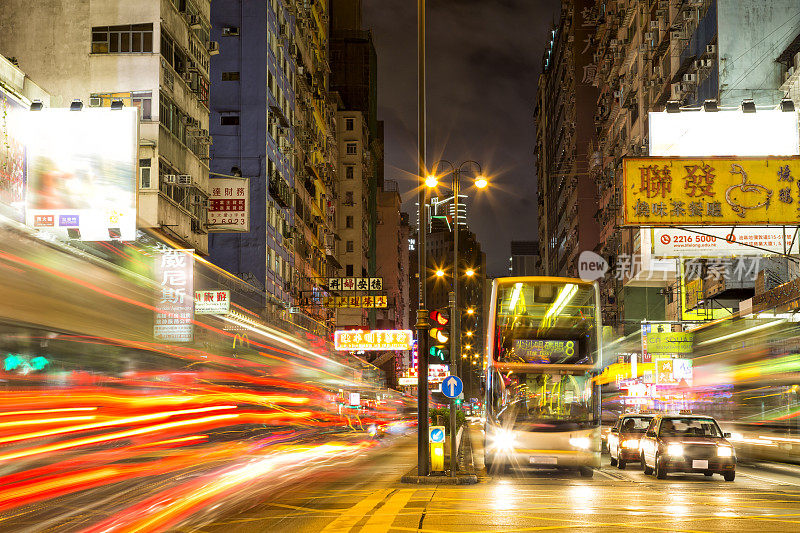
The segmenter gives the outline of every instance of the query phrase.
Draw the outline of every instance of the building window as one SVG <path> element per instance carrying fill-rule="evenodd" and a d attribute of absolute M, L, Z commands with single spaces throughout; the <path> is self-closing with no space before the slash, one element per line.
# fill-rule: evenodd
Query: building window
<path fill-rule="evenodd" d="M 346 166 L 345 169 L 345 175 L 346 179 L 350 180 L 354 179 L 354 171 L 355 167 L 353 166 Z"/>
<path fill-rule="evenodd" d="M 145 24 L 99 27 L 92 27 L 92 39 L 91 52 L 96 54 L 113 53 L 140 53 L 153 51 L 153 24 Z"/>
<path fill-rule="evenodd" d="M 351 191 L 349 191 L 345 193 L 345 200 L 344 205 L 349 206 L 355 205 L 354 204 L 354 193 Z"/>
<path fill-rule="evenodd" d="M 349 277 L 353 276 L 353 265 L 351 264 L 347 264 L 345 270 L 345 275 Z"/>
<path fill-rule="evenodd" d="M 353 252 L 354 250 L 354 241 L 350 240 L 349 240 L 347 241 L 346 242 L 346 252 Z"/>
<path fill-rule="evenodd" d="M 346 216 L 346 228 L 353 228 L 354 226 L 354 220 L 353 216 Z"/>
<path fill-rule="evenodd" d="M 150 157 L 145 159 L 139 159 L 140 177 L 140 188 L 147 189 L 151 187 L 151 161 Z"/>
<path fill-rule="evenodd" d="M 124 106 L 129 107 L 136 107 L 140 109 L 141 120 L 152 120 L 152 91 L 131 91 L 129 92 L 101 93 L 92 93 L 90 96 L 90 106 L 95 107 L 110 107 L 113 101 L 122 101 Z"/>
<path fill-rule="evenodd" d="M 345 130 L 348 131 L 353 131 L 354 129 L 354 119 L 352 118 L 346 118 L 345 121 Z"/>
<path fill-rule="evenodd" d="M 220 117 L 220 124 L 223 126 L 231 126 L 240 124 L 240 118 L 238 114 L 236 115 L 224 115 Z"/>
<path fill-rule="evenodd" d="M 357 153 L 357 143 L 353 142 L 350 142 L 346 143 L 346 154 L 349 155 L 356 155 Z"/>
<path fill-rule="evenodd" d="M 239 81 L 240 79 L 240 73 L 238 72 L 224 72 L 223 71 L 221 80 L 224 81 Z"/>

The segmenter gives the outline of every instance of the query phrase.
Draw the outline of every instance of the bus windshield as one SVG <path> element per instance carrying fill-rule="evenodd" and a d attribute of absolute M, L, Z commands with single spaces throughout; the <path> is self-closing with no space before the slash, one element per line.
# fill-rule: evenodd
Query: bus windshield
<path fill-rule="evenodd" d="M 532 282 L 523 282 L 500 284 L 497 289 L 494 355 L 495 361 L 503 363 L 592 365 L 596 362 L 597 344 L 597 305 L 594 285 L 587 283 L 572 283 L 566 280 L 538 281 Z"/>
<path fill-rule="evenodd" d="M 499 395 L 498 418 L 505 427 L 523 428 L 529 426 L 533 429 L 541 431 L 550 428 L 559 430 L 584 428 L 596 425 L 592 399 L 593 389 L 591 377 L 587 375 L 552 375 L 537 373 L 498 373 L 497 380 L 503 392 Z"/>

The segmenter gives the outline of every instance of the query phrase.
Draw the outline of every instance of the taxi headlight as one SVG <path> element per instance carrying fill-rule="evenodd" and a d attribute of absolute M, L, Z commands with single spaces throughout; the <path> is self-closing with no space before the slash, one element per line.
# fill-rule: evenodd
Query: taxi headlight
<path fill-rule="evenodd" d="M 585 437 L 578 437 L 574 438 L 570 438 L 569 442 L 572 447 L 583 449 L 587 449 L 591 446 L 591 442 L 589 438 Z"/>
<path fill-rule="evenodd" d="M 667 451 L 668 455 L 673 456 L 682 456 L 684 452 L 684 447 L 680 444 L 668 444 Z"/>
<path fill-rule="evenodd" d="M 634 449 L 639 447 L 639 440 L 637 439 L 628 439 L 623 442 L 622 445 L 623 448 Z"/>
<path fill-rule="evenodd" d="M 729 446 L 719 446 L 717 449 L 717 456 L 720 457 L 732 457 L 733 453 L 733 448 Z"/>
<path fill-rule="evenodd" d="M 505 450 L 509 450 L 513 449 L 515 443 L 515 439 L 512 431 L 502 429 L 497 431 L 494 435 L 492 443 L 492 446 L 497 449 Z"/>

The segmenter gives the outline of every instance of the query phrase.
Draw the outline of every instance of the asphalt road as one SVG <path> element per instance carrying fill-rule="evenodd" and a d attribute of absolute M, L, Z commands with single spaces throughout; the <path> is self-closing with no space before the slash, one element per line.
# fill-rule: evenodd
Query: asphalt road
<path fill-rule="evenodd" d="M 576 474 L 517 469 L 501 475 L 488 475 L 483 471 L 480 427 L 472 427 L 476 465 L 480 470 L 480 483 L 472 486 L 412 486 L 399 483 L 399 477 L 416 463 L 415 439 L 407 437 L 377 450 L 372 450 L 348 467 L 274 493 L 250 509 L 234 512 L 209 524 L 186 527 L 181 530 L 213 533 L 260 532 L 355 532 L 416 531 L 420 532 L 593 531 L 647 530 L 658 531 L 800 531 L 800 467 L 776 464 L 739 465 L 735 482 L 726 482 L 719 476 L 670 475 L 666 480 L 657 480 L 632 465 L 622 471 L 610 466 L 606 455 L 602 468 L 589 480 Z"/>

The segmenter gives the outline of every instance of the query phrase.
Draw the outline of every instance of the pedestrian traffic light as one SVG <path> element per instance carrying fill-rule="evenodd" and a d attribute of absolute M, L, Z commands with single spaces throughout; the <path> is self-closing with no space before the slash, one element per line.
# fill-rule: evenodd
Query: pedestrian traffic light
<path fill-rule="evenodd" d="M 449 322 L 449 318 L 443 311 L 435 310 L 430 312 L 430 317 L 433 323 L 433 327 L 429 331 L 430 336 L 440 344 L 444 344 L 449 341 L 449 337 L 446 332 L 446 327 Z"/>

